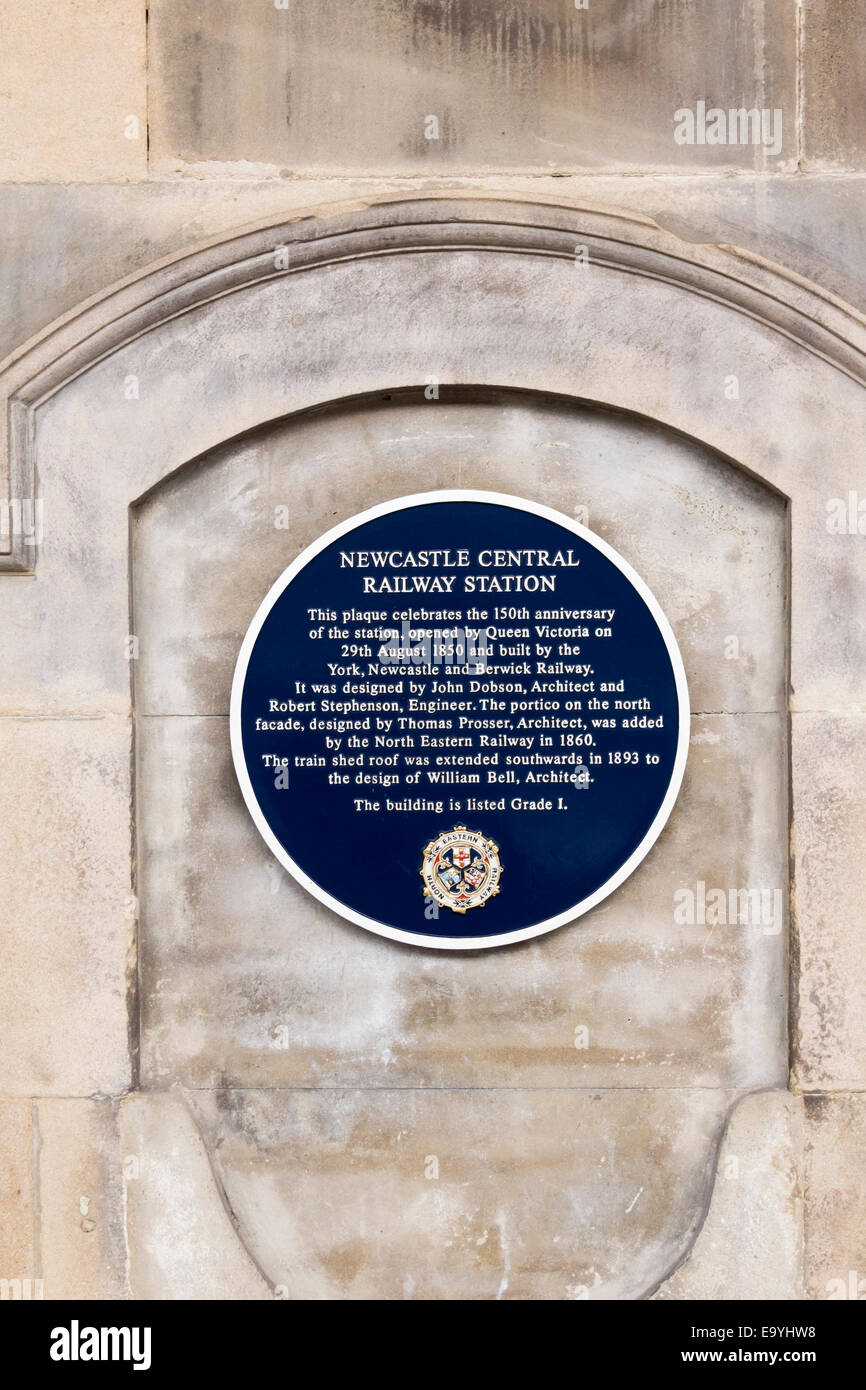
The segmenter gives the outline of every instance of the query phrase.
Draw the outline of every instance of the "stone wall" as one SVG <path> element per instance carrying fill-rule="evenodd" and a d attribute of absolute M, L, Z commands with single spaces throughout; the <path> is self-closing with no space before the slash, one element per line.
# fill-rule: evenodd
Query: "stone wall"
<path fill-rule="evenodd" d="M 49 535 L 30 573 L 0 573 L 2 1052 L 0 1059 L 0 1280 L 40 1281 L 44 1297 L 829 1298 L 865 1279 L 866 955 L 862 870 L 864 636 L 860 536 L 827 534 L 826 501 L 863 490 L 860 331 L 866 306 L 866 151 L 860 95 L 866 24 L 854 0 L 670 0 L 317 0 L 42 0 L 37 6 L 0 0 L 0 339 L 12 401 L 26 402 Z M 271 864 L 243 817 L 222 737 L 227 677 L 244 626 L 280 568 L 335 519 L 385 497 L 445 484 L 456 467 L 465 486 L 497 486 L 572 512 L 578 503 L 662 598 L 685 656 L 695 712 L 689 778 L 669 829 L 638 875 L 586 919 L 539 942 L 471 959 L 430 959 L 358 933 L 307 898 Z M 205 245 L 199 278 L 225 274 L 220 249 L 243 227 L 345 230 L 339 213 L 419 198 L 521 202 L 556 228 L 563 207 L 594 235 L 593 209 L 620 209 L 602 235 L 639 248 L 620 289 L 597 280 L 565 317 L 553 281 L 466 250 L 461 280 L 443 266 L 339 283 L 285 308 L 277 287 L 226 323 L 195 296 L 196 318 L 132 322 L 161 296 L 182 292 L 186 253 Z M 779 935 L 733 940 L 675 929 L 668 908 L 675 885 L 714 875 L 727 883 L 782 882 L 794 908 Z M 283 364 L 246 359 L 255 325 L 299 344 L 297 399 L 277 382 Z M 411 386 L 437 351 L 460 389 L 432 417 Z M 80 321 L 81 376 L 25 390 Z M 680 266 L 701 277 L 699 294 L 731 306 L 708 318 L 672 285 Z M 283 491 L 297 499 L 288 550 L 265 516 Z M 552 333 L 567 345 L 533 381 L 524 365 Z M 129 317 L 121 344 L 89 356 L 85 343 Z M 718 657 L 725 633 L 738 632 L 749 660 L 739 666 Z M 826 335 L 806 360 L 799 314 Z M 79 306 L 129 276 L 107 310 Z M 738 375 L 742 404 L 718 405 L 728 373 Z M 463 315 L 450 342 L 430 305 Z M 125 415 L 123 388 L 132 375 L 145 404 Z M 309 416 L 299 411 L 353 393 L 364 399 Z M 133 634 L 143 651 L 132 669 L 122 645 Z M 487 301 L 502 333 L 485 336 Z M 584 1023 L 593 1047 L 573 1046 Z"/>

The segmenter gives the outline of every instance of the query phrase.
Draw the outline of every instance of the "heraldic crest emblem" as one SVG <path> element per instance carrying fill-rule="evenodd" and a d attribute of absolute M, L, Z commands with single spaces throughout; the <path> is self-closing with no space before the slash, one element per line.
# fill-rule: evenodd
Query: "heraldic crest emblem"
<path fill-rule="evenodd" d="M 424 850 L 421 871 L 424 895 L 458 913 L 464 913 L 471 908 L 485 905 L 488 899 L 500 893 L 500 879 L 503 871 L 499 858 L 498 846 L 479 832 L 459 826 L 431 841 Z"/>

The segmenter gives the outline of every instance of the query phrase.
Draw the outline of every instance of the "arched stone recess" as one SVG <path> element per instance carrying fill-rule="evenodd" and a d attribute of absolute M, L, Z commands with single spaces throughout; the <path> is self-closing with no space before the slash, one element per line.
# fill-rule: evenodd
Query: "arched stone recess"
<path fill-rule="evenodd" d="M 844 1036 L 850 989 L 841 926 L 857 913 L 829 863 L 798 863 L 797 825 L 815 823 L 814 758 L 840 738 L 859 744 L 866 631 L 854 597 L 862 583 L 862 539 L 828 528 L 828 503 L 863 492 L 866 326 L 860 316 L 800 279 L 729 248 L 687 246 L 645 220 L 591 209 L 456 197 L 345 207 L 238 234 L 157 266 L 65 318 L 3 364 L 11 527 L 5 539 L 0 709 L 11 716 L 75 722 L 76 748 L 137 757 L 138 799 L 130 776 L 127 802 L 140 854 L 106 864 L 92 933 L 99 958 L 99 983 L 72 1036 L 95 1035 L 86 1063 L 46 1055 L 48 1085 L 67 1095 L 184 1085 L 240 1234 L 267 1278 L 313 1296 L 641 1296 L 677 1264 L 702 1223 L 726 1114 L 747 1091 L 786 1087 L 789 1042 L 799 1083 L 811 1090 L 843 1083 L 866 1058 L 866 1043 Z M 241 574 L 245 498 L 261 509 L 261 463 L 292 493 L 284 564 L 327 525 L 386 495 L 415 490 L 421 460 L 445 487 L 449 428 L 461 483 L 516 492 L 566 509 L 584 504 L 663 598 L 699 689 L 688 783 L 667 829 L 631 886 L 577 925 L 483 960 L 421 962 L 409 947 L 359 936 L 282 879 L 267 905 L 273 871 L 241 814 L 220 740 L 219 685 L 206 677 L 231 655 L 233 626 L 216 632 L 204 676 L 184 655 L 183 613 L 208 613 L 207 564 Z M 254 944 L 262 986 L 244 1028 L 231 1000 L 206 1019 L 206 922 L 185 916 L 184 852 L 199 895 L 224 875 L 246 884 L 266 929 Z M 719 887 L 790 889 L 796 920 L 788 1016 L 785 929 L 720 942 L 706 926 L 673 929 L 672 891 L 699 881 L 718 827 L 733 834 Z M 320 1019 L 337 985 L 327 975 L 338 960 L 341 989 L 379 990 L 385 1031 L 352 1036 L 345 1009 L 309 1047 L 281 1046 L 280 1003 Z M 309 1223 L 318 1203 L 332 1211 L 403 1211 L 372 1277 L 348 1215 L 329 1228 Z M 658 1011 L 671 977 L 702 955 L 696 1010 L 671 994 L 668 1020 Z M 479 1000 L 496 1041 L 448 1043 L 456 1003 L 459 1027 Z M 397 996 L 416 1026 L 401 1054 L 385 1038 Z M 654 1038 L 628 1037 L 628 991 L 654 1018 Z M 596 1010 L 601 1053 L 574 1048 L 582 1009 Z M 345 430 L 367 452 L 365 482 L 327 430 Z M 242 979 L 247 925 L 236 903 L 230 967 Z M 522 1062 L 517 1041 L 539 1027 L 546 1047 Z M 139 991 L 135 914 L 123 906 L 141 894 L 142 971 Z M 392 420 L 398 440 L 387 474 L 376 476 Z M 280 971 L 293 942 L 304 966 L 290 982 Z M 538 1206 L 542 1173 L 553 1173 L 558 1199 Z M 702 1015 L 711 1046 L 681 1044 Z M 207 647 L 206 618 L 191 628 L 190 655 Z M 181 953 L 180 994 L 172 994 L 170 945 Z M 215 811 L 204 829 L 190 809 L 196 795 Z M 426 1252 L 408 1283 L 399 1280 L 413 1249 Z M 310 950 L 316 931 L 329 940 L 323 963 Z M 189 847 L 198 833 L 207 841 L 204 862 Z M 219 519 L 236 525 L 224 552 Z"/>
<path fill-rule="evenodd" d="M 135 667 L 142 1086 L 149 1092 L 183 1084 L 246 1245 L 273 1282 L 296 1296 L 461 1297 L 636 1297 L 676 1262 L 701 1216 L 716 1138 L 734 1097 L 753 1087 L 786 1083 L 784 887 L 787 873 L 786 696 L 787 507 L 783 498 L 716 455 L 646 420 L 536 393 L 444 387 L 434 402 L 419 390 L 364 397 L 275 422 L 211 451 L 146 494 L 132 511 L 134 626 L 141 648 Z M 315 901 L 283 873 L 257 835 L 236 788 L 228 746 L 228 699 L 239 640 L 266 589 L 295 554 L 341 516 L 393 496 L 454 484 L 512 492 L 582 515 L 653 584 L 680 637 L 693 705 L 691 764 L 675 820 L 647 862 L 601 913 L 521 949 L 430 957 L 358 931 Z M 674 895 L 697 882 L 769 889 L 775 912 L 742 928 L 677 918 Z M 364 1250 L 363 1224 L 377 1229 L 380 1255 Z M 389 873 L 386 836 L 379 871 Z"/>

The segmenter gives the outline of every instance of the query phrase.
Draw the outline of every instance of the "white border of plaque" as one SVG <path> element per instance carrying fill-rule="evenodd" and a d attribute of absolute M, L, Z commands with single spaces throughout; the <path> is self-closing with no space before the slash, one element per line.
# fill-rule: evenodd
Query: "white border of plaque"
<path fill-rule="evenodd" d="M 516 496 L 488 491 L 456 489 L 409 495 L 373 507 L 342 522 L 309 545 L 276 580 L 263 599 L 243 639 L 234 674 L 231 693 L 230 728 L 231 748 L 236 773 L 247 808 L 260 834 L 279 862 L 318 900 L 344 918 L 376 934 L 411 945 L 442 950 L 476 950 L 497 947 L 534 938 L 575 920 L 609 896 L 631 875 L 652 848 L 669 818 L 680 789 L 688 753 L 690 729 L 690 705 L 684 665 L 673 631 L 659 603 L 643 580 L 608 543 L 563 513 Z M 463 501 L 487 503 L 531 513 L 572 532 L 601 552 L 622 572 L 645 602 L 661 632 L 673 669 L 678 699 L 679 724 L 676 756 L 666 795 L 644 838 L 620 868 L 592 894 L 554 917 L 511 932 L 493 936 L 471 937 L 434 936 L 404 931 L 362 915 L 321 888 L 291 858 L 272 831 L 259 806 L 246 768 L 241 729 L 241 701 L 248 664 L 256 639 L 276 600 L 310 560 L 337 540 L 371 520 L 396 511 L 429 504 Z"/>

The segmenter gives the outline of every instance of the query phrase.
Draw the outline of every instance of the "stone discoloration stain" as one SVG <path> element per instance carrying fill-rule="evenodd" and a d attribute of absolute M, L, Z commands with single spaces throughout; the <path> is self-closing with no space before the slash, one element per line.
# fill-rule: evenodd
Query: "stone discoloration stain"
<path fill-rule="evenodd" d="M 391 169 L 420 174 L 430 168 L 565 169 L 610 167 L 763 168 L 763 152 L 753 147 L 682 147 L 673 142 L 673 110 L 699 92 L 712 99 L 718 78 L 706 55 L 726 52 L 725 103 L 732 106 L 773 105 L 794 125 L 796 28 L 792 16 L 766 24 L 766 0 L 748 0 L 744 11 L 680 0 L 661 6 L 641 0 L 576 9 L 557 0 L 500 4 L 490 0 L 355 0 L 349 21 L 339 5 L 242 8 L 227 0 L 211 0 L 205 17 L 193 0 L 151 0 L 152 158 L 163 173 L 194 175 L 238 165 L 240 173 L 310 170 Z M 434 113 L 439 123 L 438 139 L 425 139 L 425 120 Z M 795 167 L 795 148 L 770 164 Z M 620 100 L 623 81 L 628 84 L 629 102 Z"/>
<path fill-rule="evenodd" d="M 704 1165 L 693 1166 L 694 1147 L 713 1153 L 727 1103 L 724 1093 L 623 1092 L 618 1094 L 554 1092 L 245 1092 L 242 1123 L 209 1093 L 196 1094 L 196 1110 L 241 1228 L 273 1282 L 287 1283 L 292 1297 L 403 1297 L 408 1283 L 414 1298 L 566 1297 L 569 1284 L 591 1284 L 593 1297 L 638 1296 L 689 1237 L 692 1205 L 699 1202 Z M 616 1136 L 616 1170 L 606 1172 L 601 1131 Z M 635 1192 L 652 1193 L 623 1215 Z M 371 1230 L 378 1232 L 375 1250 L 368 1243 Z"/>

